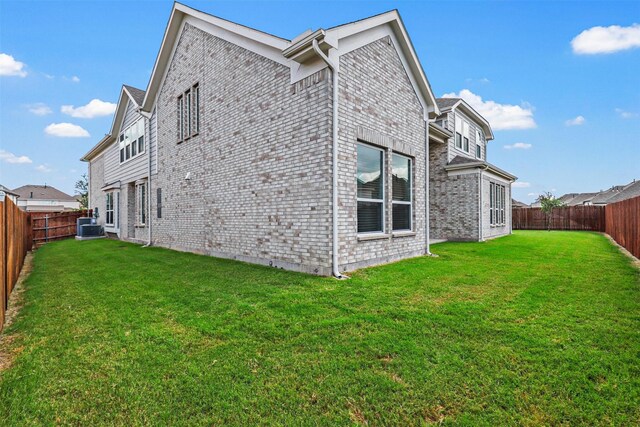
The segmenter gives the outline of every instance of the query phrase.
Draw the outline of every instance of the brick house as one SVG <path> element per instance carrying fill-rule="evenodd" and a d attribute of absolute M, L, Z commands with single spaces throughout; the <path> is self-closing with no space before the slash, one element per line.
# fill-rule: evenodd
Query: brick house
<path fill-rule="evenodd" d="M 175 3 L 146 92 L 124 85 L 110 133 L 81 159 L 89 162 L 90 207 L 97 208 L 106 232 L 127 240 L 322 275 L 336 275 L 362 267 L 429 253 L 428 167 L 427 152 L 430 130 L 439 128 L 432 122 L 441 115 L 429 83 L 396 10 L 326 30 L 308 31 L 289 41 Z"/>
<path fill-rule="evenodd" d="M 512 230 L 511 221 L 511 185 L 517 178 L 513 175 L 487 162 L 488 142 L 494 138 L 491 128 L 487 120 L 479 114 L 465 101 L 459 98 L 437 98 L 440 114 L 430 135 L 429 155 L 430 159 L 430 233 L 432 238 L 453 241 L 481 241 L 509 234 Z"/>

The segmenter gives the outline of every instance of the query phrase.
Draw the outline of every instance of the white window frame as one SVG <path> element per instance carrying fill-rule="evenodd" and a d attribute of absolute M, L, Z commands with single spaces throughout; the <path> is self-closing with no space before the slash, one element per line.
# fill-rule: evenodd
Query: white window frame
<path fill-rule="evenodd" d="M 105 195 L 105 225 L 113 227 L 115 225 L 115 221 L 114 214 L 115 216 L 114 201 L 114 192 L 107 192 Z"/>
<path fill-rule="evenodd" d="M 362 232 L 358 231 L 358 235 L 363 235 L 384 234 L 386 229 L 386 172 L 385 172 L 387 164 L 386 154 L 386 150 L 363 142 L 358 142 L 357 144 L 371 149 L 376 150 L 382 153 L 381 171 L 380 172 L 382 180 L 382 198 L 380 199 L 362 198 L 357 196 L 357 184 L 356 188 L 357 203 L 362 202 L 379 203 L 382 207 L 381 211 L 382 215 L 381 221 L 382 229 L 378 231 L 372 231 Z M 357 165 L 356 167 L 356 184 L 357 182 Z M 356 206 L 356 220 L 357 218 L 357 204 Z M 357 228 L 357 219 L 356 221 L 356 230 Z"/>
<path fill-rule="evenodd" d="M 465 120 L 463 120 L 462 127 L 462 139 L 463 145 L 462 149 L 467 153 L 471 152 L 470 151 L 470 123 Z"/>
<path fill-rule="evenodd" d="M 399 201 L 393 199 L 393 188 L 391 189 L 392 213 L 393 215 L 393 205 L 396 204 L 409 205 L 409 229 L 394 229 L 392 223 L 391 227 L 393 232 L 413 231 L 413 167 L 414 169 L 413 163 L 414 163 L 412 158 L 401 154 L 400 153 L 392 152 L 391 173 L 393 177 L 393 156 L 403 157 L 409 161 L 409 169 L 408 173 L 409 179 L 409 201 Z"/>
<path fill-rule="evenodd" d="M 122 131 L 118 139 L 119 143 L 118 150 L 120 163 L 121 165 L 130 161 L 142 155 L 146 152 L 146 124 L 144 118 L 140 118 L 134 122 Z M 143 141 L 143 149 L 141 152 L 139 142 L 141 137 Z M 132 155 L 134 146 L 135 146 L 136 154 Z M 135 132 L 135 138 L 132 137 L 132 132 Z M 127 134 L 129 134 L 129 139 L 127 140 Z"/>
<path fill-rule="evenodd" d="M 199 82 L 197 82 L 177 96 L 177 125 L 178 143 L 183 142 L 199 134 L 200 130 L 200 105 Z"/>
<path fill-rule="evenodd" d="M 482 132 L 480 129 L 476 129 L 476 158 L 481 159 L 482 159 L 482 145 L 483 141 Z"/>
<path fill-rule="evenodd" d="M 457 114 L 456 113 L 454 118 L 455 122 L 455 126 L 454 143 L 455 147 L 461 150 L 462 150 L 463 144 L 462 140 L 463 138 L 462 130 L 463 132 L 462 118 Z"/>
<path fill-rule="evenodd" d="M 490 226 L 495 226 L 495 184 L 494 182 L 490 182 L 490 196 L 489 200 L 490 222 Z"/>
<path fill-rule="evenodd" d="M 136 225 L 141 227 L 146 225 L 146 220 L 148 215 L 147 208 L 148 203 L 147 198 L 148 198 L 147 189 L 147 181 L 136 184 L 135 188 L 136 206 Z"/>

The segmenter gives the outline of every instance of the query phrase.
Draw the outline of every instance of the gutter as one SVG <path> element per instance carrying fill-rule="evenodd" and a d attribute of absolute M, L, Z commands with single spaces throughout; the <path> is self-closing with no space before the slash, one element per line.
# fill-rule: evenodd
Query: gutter
<path fill-rule="evenodd" d="M 332 72 L 332 91 L 333 89 L 332 104 L 333 115 L 332 124 L 332 272 L 333 276 L 339 279 L 344 279 L 349 277 L 342 275 L 339 271 L 339 264 L 338 249 L 339 251 L 338 234 L 338 88 L 339 80 L 337 63 L 335 64 L 323 53 L 318 44 L 317 39 L 312 39 L 312 48 L 316 53 L 328 66 Z"/>

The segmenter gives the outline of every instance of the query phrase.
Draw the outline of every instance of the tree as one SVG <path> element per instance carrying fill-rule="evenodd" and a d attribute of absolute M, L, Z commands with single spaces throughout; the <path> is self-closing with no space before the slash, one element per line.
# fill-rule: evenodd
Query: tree
<path fill-rule="evenodd" d="M 86 173 L 81 176 L 81 179 L 76 182 L 75 186 L 76 192 L 79 196 L 80 205 L 81 209 L 88 209 L 88 178 Z"/>
<path fill-rule="evenodd" d="M 540 202 L 542 211 L 544 212 L 547 218 L 547 223 L 548 231 L 550 231 L 551 225 L 551 219 L 552 213 L 554 208 L 561 207 L 565 204 L 562 201 L 556 198 L 551 192 L 547 192 L 542 194 L 538 197 L 537 201 Z"/>

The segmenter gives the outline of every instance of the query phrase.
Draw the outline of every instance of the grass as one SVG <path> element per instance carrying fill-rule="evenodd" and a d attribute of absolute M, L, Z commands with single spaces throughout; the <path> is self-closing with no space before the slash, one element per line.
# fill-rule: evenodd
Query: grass
<path fill-rule="evenodd" d="M 320 278 L 236 262 L 113 241 L 65 241 L 47 244 L 35 253 L 34 270 L 26 282 L 25 305 L 17 320 L 3 333 L 10 335 L 8 351 L 17 355 L 11 367 L 0 374 L 0 416 L 4 425 L 49 424 L 96 425 L 405 425 L 637 425 L 640 421 L 640 274 L 618 250 L 599 234 L 562 232 L 518 232 L 511 236 L 485 243 L 446 243 L 432 247 L 440 258 L 417 258 L 357 272 L 349 281 Z"/>

